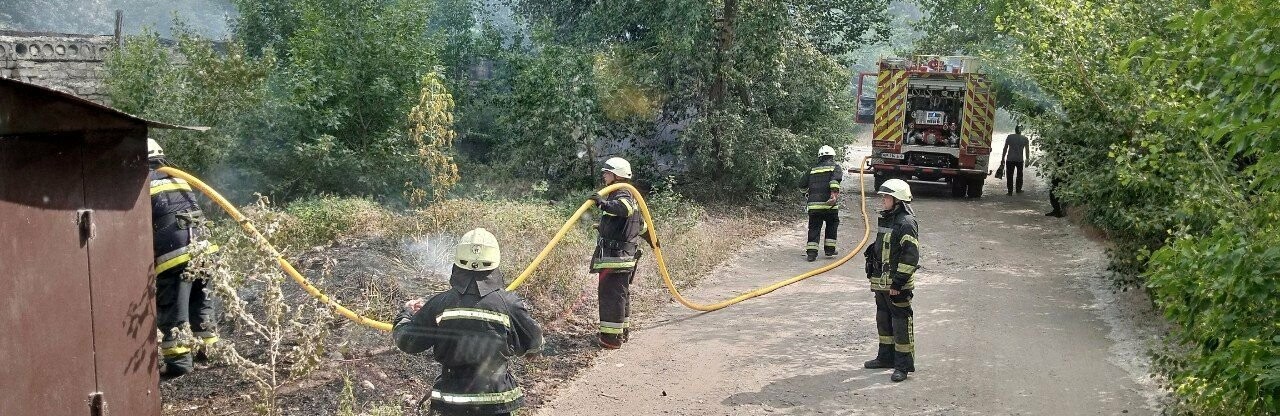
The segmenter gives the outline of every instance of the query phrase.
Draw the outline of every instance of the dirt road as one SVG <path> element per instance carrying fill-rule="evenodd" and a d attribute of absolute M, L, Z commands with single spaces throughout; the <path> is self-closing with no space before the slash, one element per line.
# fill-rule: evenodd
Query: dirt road
<path fill-rule="evenodd" d="M 1025 195 L 1005 196 L 1002 182 L 988 178 L 987 196 L 979 200 L 950 199 L 948 186 L 913 183 L 924 252 L 914 300 L 918 371 L 906 382 L 890 383 L 888 371 L 861 368 L 875 351 L 874 306 L 860 258 L 826 274 L 716 313 L 698 314 L 674 304 L 642 326 L 623 350 L 604 352 L 586 372 L 538 414 L 550 415 L 935 414 L 1158 414 L 1162 394 L 1147 375 L 1145 352 L 1160 326 L 1138 293 L 1113 294 L 1103 276 L 1105 264 L 1102 248 L 1065 220 L 1042 216 L 1048 209 L 1044 185 L 1028 172 Z M 759 245 L 740 254 L 688 295 L 700 301 L 718 300 L 814 268 L 803 259 L 804 225 L 798 223 L 763 238 Z M 864 231 L 852 197 L 842 211 L 841 250 L 851 250 Z"/>

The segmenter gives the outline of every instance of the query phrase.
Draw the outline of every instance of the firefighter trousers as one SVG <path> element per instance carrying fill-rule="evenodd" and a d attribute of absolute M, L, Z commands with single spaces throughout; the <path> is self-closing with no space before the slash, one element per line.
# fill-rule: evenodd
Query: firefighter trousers
<path fill-rule="evenodd" d="M 915 371 L 914 358 L 913 311 L 911 307 L 912 291 L 905 290 L 894 296 L 887 291 L 875 291 L 877 311 L 876 316 L 879 344 L 877 360 L 882 363 L 893 363 L 894 369 L 909 372 Z"/>
<path fill-rule="evenodd" d="M 601 338 L 611 341 L 622 341 L 627 333 L 629 328 L 628 318 L 630 313 L 630 293 L 629 288 L 634 275 L 635 269 L 608 269 L 600 271 L 599 276 L 598 292 L 600 327 L 599 327 Z"/>
<path fill-rule="evenodd" d="M 177 331 L 184 323 L 188 323 L 193 334 L 209 346 L 218 340 L 214 331 L 216 322 L 212 302 L 205 293 L 206 279 L 184 280 L 182 276 L 188 266 L 184 264 L 159 273 L 156 280 L 157 326 L 164 333 L 160 348 L 167 366 L 177 366 L 189 371 L 194 367 L 190 348 L 179 343 Z"/>
<path fill-rule="evenodd" d="M 823 227 L 825 223 L 825 238 L 822 242 L 825 254 L 832 255 L 836 254 L 837 232 L 839 221 L 837 210 L 826 210 L 822 211 L 816 211 L 808 213 L 808 234 L 807 239 L 806 252 L 816 253 L 820 244 L 819 240 L 822 235 Z"/>

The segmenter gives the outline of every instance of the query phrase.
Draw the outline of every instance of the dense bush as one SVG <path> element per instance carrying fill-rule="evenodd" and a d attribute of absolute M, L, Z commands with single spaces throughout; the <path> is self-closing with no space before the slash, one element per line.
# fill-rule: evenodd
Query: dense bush
<path fill-rule="evenodd" d="M 400 0 L 387 2 L 294 0 L 242 5 L 239 37 L 218 45 L 182 31 L 174 50 L 161 45 L 153 33 L 129 38 L 126 48 L 108 63 L 108 82 L 113 102 L 123 109 L 168 122 L 210 126 L 210 133 L 157 133 L 176 162 L 224 185 L 236 199 L 245 199 L 251 190 L 287 199 L 319 194 L 370 195 L 382 199 L 401 199 L 409 182 L 419 189 L 433 183 L 433 162 L 432 140 L 414 140 L 410 111 L 419 104 L 423 87 L 437 62 L 436 48 L 427 33 L 428 1 Z M 444 123 L 439 128 L 450 131 L 451 114 L 419 118 Z M 437 111 L 450 111 L 452 106 L 433 106 Z"/>
<path fill-rule="evenodd" d="M 1274 2 L 1140 3 L 1011 0 L 977 11 L 998 30 L 970 29 L 965 47 L 981 50 L 1001 66 L 1011 104 L 1039 133 L 1047 173 L 1064 181 L 1061 194 L 1111 237 L 1114 269 L 1124 285 L 1144 285 L 1175 327 L 1168 350 L 1159 354 L 1158 367 L 1192 412 L 1216 414 L 1280 414 L 1280 299 L 1276 278 L 1280 273 L 1280 253 L 1276 233 L 1280 220 L 1280 137 L 1275 114 L 1280 114 L 1280 31 L 1280 5 Z M 938 8 L 973 6 L 969 0 L 927 2 Z M 943 18 L 931 24 L 942 28 L 951 22 Z"/>

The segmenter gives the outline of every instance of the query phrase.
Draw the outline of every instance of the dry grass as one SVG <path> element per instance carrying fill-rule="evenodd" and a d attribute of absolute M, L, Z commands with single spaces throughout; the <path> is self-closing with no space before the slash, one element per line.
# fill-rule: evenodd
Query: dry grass
<path fill-rule="evenodd" d="M 390 320 L 407 298 L 429 295 L 446 287 L 449 248 L 457 237 L 471 228 L 483 227 L 494 233 L 502 244 L 503 260 L 500 269 L 509 282 L 525 269 L 576 207 L 529 200 L 448 200 L 417 211 L 393 212 L 366 199 L 324 197 L 298 202 L 280 209 L 261 202 L 245 210 L 248 217 L 309 277 L 319 280 L 316 285 L 351 309 L 377 320 Z M 544 359 L 519 361 L 516 366 L 534 408 L 547 398 L 567 379 L 588 364 L 595 351 L 590 340 L 596 329 L 596 277 L 588 272 L 594 237 L 595 213 L 583 218 L 518 291 L 547 331 L 549 347 L 560 350 Z M 328 339 L 303 339 L 278 346 L 308 346 L 308 353 L 281 363 L 289 367 L 306 361 L 320 370 L 292 384 L 269 383 L 272 389 L 284 388 L 279 403 L 327 401 L 343 396 L 340 371 L 373 374 L 390 373 L 395 389 L 358 399 L 367 405 L 403 402 L 403 395 L 419 395 L 429 384 L 431 363 L 401 355 L 387 355 L 386 336 L 337 320 Z M 712 214 L 672 192 L 655 194 L 650 203 L 672 276 L 678 288 L 689 288 L 734 251 L 769 231 L 764 213 L 738 209 Z M 241 238 L 235 224 L 221 223 L 214 234 L 225 244 L 223 266 L 237 271 L 226 289 L 237 291 L 251 303 L 239 315 L 262 316 L 265 305 L 251 305 L 264 300 L 262 282 L 280 280 L 272 265 L 247 239 Z M 642 315 L 670 302 L 651 253 L 647 249 L 634 287 L 633 312 Z M 301 307 L 311 301 L 290 281 L 275 298 Z M 237 408 L 237 403 L 214 399 L 207 402 L 207 408 Z M 200 387 L 234 392 L 230 379 Z M 179 385 L 167 390 L 166 401 L 197 399 L 168 396 L 191 386 Z M 431 246 L 429 265 L 422 264 L 422 246 Z M 301 323 L 318 323 L 317 317 L 293 317 Z M 228 337 L 237 344 L 245 338 L 236 331 Z M 314 409 L 321 413 L 333 413 L 338 406 Z M 336 318 L 316 309 L 330 323 Z M 371 363 L 365 367 L 351 367 L 360 361 Z"/>

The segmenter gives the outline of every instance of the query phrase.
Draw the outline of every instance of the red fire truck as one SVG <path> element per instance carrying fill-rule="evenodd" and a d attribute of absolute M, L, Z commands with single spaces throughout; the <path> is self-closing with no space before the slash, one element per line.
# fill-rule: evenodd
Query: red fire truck
<path fill-rule="evenodd" d="M 995 101 L 988 75 L 979 72 L 979 61 L 974 57 L 921 55 L 913 58 L 887 58 L 880 60 L 878 73 L 861 73 L 857 96 L 862 100 L 864 82 L 874 76 L 875 96 L 873 109 L 859 108 L 860 113 L 871 113 L 872 117 L 860 116 L 858 122 L 873 124 L 871 171 L 875 174 L 876 187 L 888 179 L 897 178 L 906 180 L 943 181 L 951 185 L 952 195 L 958 197 L 980 197 L 988 171 L 995 111 Z"/>

